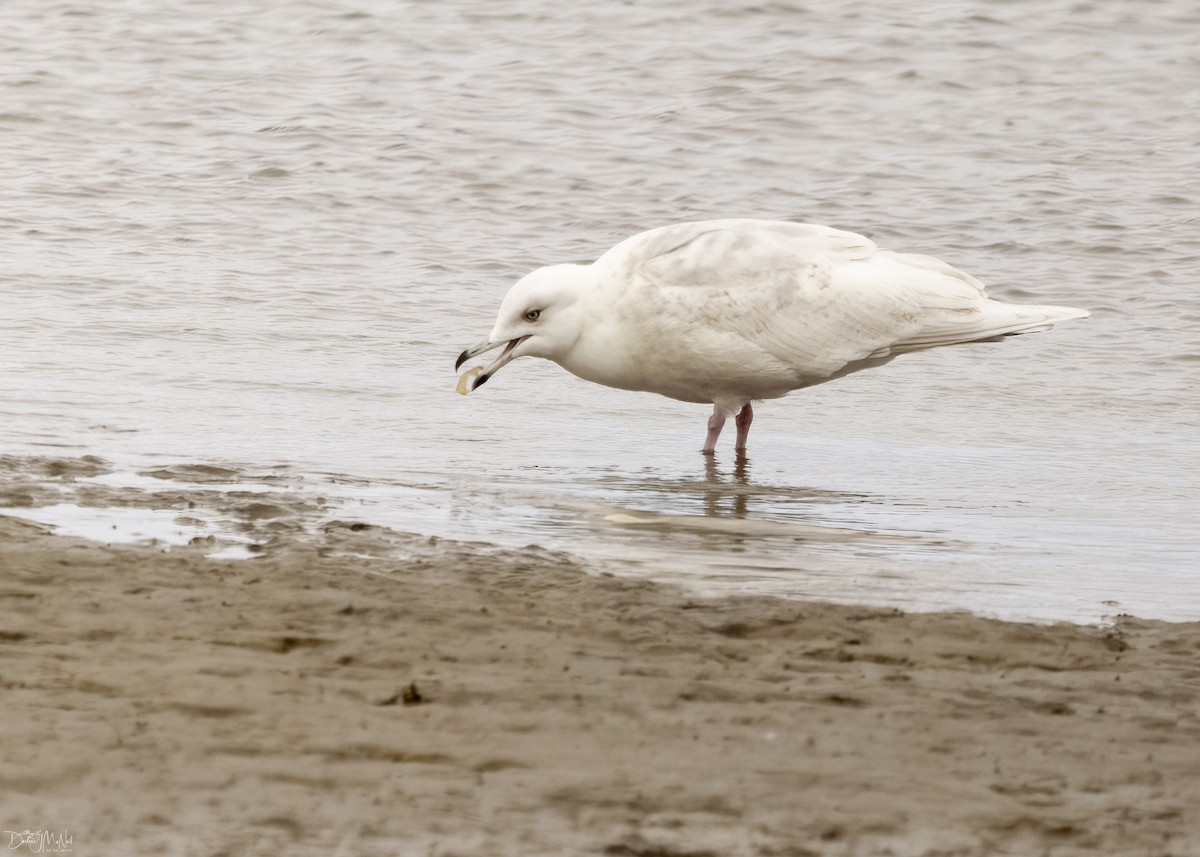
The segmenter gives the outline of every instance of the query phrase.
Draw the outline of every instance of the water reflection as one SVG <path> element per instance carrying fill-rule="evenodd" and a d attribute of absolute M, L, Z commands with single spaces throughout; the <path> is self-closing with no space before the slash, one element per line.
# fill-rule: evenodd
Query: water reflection
<path fill-rule="evenodd" d="M 699 568 L 719 559 L 720 554 L 740 552 L 752 544 L 758 552 L 758 561 L 765 565 L 790 565 L 792 552 L 799 541 L 813 545 L 864 542 L 890 546 L 898 540 L 848 510 L 867 506 L 877 511 L 888 503 L 885 498 L 752 481 L 750 457 L 739 452 L 730 466 L 722 467 L 716 456 L 704 456 L 703 477 L 691 478 L 653 476 L 606 478 L 597 486 L 604 500 L 590 507 L 604 523 L 628 532 L 654 533 L 655 543 L 661 547 L 663 539 L 680 538 L 672 547 L 683 554 L 691 552 L 690 561 Z M 639 549 L 646 549 L 648 545 L 635 541 Z"/>
<path fill-rule="evenodd" d="M 891 502 L 889 498 L 864 494 L 760 481 L 752 478 L 752 459 L 740 452 L 729 466 L 714 456 L 703 456 L 703 471 L 694 476 L 624 473 L 590 480 L 591 492 L 603 506 L 641 515 L 660 515 L 702 526 L 708 523 L 780 525 L 785 524 L 857 524 L 863 522 L 866 512 L 878 512 Z M 563 489 L 580 492 L 581 482 L 577 480 Z"/>
<path fill-rule="evenodd" d="M 749 477 L 750 469 L 750 460 L 743 450 L 737 450 L 731 481 L 727 481 L 717 468 L 716 455 L 704 455 L 705 469 L 705 480 L 704 503 L 705 515 L 709 517 L 730 517 L 743 520 L 748 514 L 750 487 Z"/>

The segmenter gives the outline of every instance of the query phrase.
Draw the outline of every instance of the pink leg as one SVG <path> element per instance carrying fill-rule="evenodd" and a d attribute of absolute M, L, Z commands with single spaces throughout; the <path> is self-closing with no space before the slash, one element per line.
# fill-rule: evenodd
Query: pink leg
<path fill-rule="evenodd" d="M 736 416 L 735 424 L 737 429 L 737 435 L 735 447 L 736 450 L 745 450 L 750 426 L 753 420 L 753 412 L 751 404 L 747 403 Z"/>
<path fill-rule="evenodd" d="M 714 410 L 708 421 L 708 430 L 706 440 L 702 452 L 705 454 L 712 454 L 715 450 L 716 443 L 726 420 L 724 413 L 718 407 L 714 405 Z"/>

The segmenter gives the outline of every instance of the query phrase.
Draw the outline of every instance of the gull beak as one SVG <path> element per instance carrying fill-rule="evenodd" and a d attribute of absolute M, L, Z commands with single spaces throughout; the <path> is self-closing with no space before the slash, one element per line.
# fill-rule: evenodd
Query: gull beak
<path fill-rule="evenodd" d="M 471 385 L 472 391 L 487 382 L 493 374 L 513 359 L 513 350 L 529 336 L 523 336 L 510 340 L 497 342 L 485 341 L 463 351 L 456 360 L 455 368 L 457 372 L 463 363 L 479 355 L 503 346 L 504 349 L 496 359 L 484 369 L 483 373 L 474 378 Z"/>
<path fill-rule="evenodd" d="M 497 342 L 492 342 L 486 340 L 474 346 L 463 351 L 458 357 L 455 364 L 455 370 L 457 371 L 463 363 L 481 354 L 488 352 L 505 344 L 505 341 Z"/>

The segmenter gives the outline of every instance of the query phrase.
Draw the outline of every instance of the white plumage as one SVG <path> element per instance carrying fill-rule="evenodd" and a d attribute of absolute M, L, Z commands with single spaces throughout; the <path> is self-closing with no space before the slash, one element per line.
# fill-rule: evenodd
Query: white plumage
<path fill-rule="evenodd" d="M 750 401 L 772 398 L 884 363 L 907 352 L 1047 329 L 1056 322 L 1088 316 L 1087 311 L 1067 307 L 1008 304 L 989 299 L 981 282 L 933 257 L 882 250 L 862 235 L 817 225 L 757 220 L 718 220 L 671 225 L 635 235 L 612 248 L 590 265 L 556 265 L 536 270 L 515 284 L 503 301 L 490 339 L 461 353 L 458 364 L 491 348 L 508 347 L 474 382 L 476 388 L 516 356 L 549 358 L 580 377 L 613 387 L 654 392 L 681 400 L 715 405 L 705 452 L 711 452 L 726 415 L 739 413 L 738 447 L 743 449 L 752 413 Z"/>

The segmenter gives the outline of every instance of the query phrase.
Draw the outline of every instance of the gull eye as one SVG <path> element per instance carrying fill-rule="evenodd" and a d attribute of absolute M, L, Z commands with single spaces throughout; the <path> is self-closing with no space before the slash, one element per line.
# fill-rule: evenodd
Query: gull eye
<path fill-rule="evenodd" d="M 524 319 L 530 322 L 536 322 L 540 316 L 541 310 L 537 309 L 530 309 L 524 315 Z"/>

